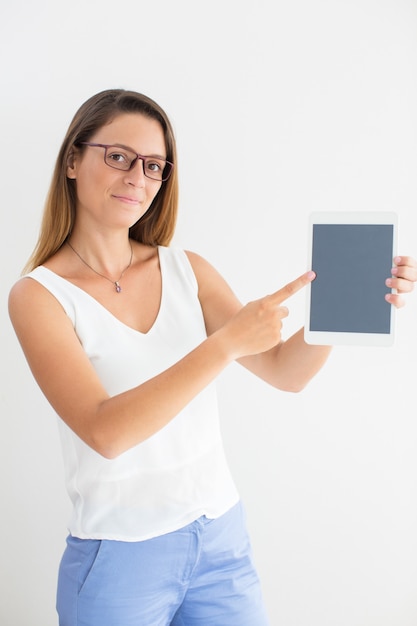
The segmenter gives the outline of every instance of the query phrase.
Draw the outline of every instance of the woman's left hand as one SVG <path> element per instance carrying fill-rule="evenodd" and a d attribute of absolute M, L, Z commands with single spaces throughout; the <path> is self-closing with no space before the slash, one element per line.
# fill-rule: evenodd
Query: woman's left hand
<path fill-rule="evenodd" d="M 392 277 L 386 280 L 386 285 L 391 288 L 396 290 L 397 294 L 390 293 L 385 296 L 386 300 L 397 308 L 404 306 L 406 300 L 398 294 L 410 293 L 414 289 L 414 284 L 417 280 L 417 261 L 411 257 L 405 256 L 397 256 L 394 260 L 395 266 L 391 270 Z"/>

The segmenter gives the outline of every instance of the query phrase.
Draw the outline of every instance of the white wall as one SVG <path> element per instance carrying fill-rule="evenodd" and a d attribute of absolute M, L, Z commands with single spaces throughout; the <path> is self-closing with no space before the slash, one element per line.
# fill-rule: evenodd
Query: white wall
<path fill-rule="evenodd" d="M 416 185 L 417 157 L 417 3 L 413 0 L 209 0 L 143 1 L 73 0 L 70 4 L 54 0 L 15 0 L 0 7 L 1 109 L 1 224 L 0 473 L 2 512 L 0 520 L 0 623 L 5 626 L 54 626 L 57 622 L 54 609 L 56 570 L 64 545 L 68 512 L 54 415 L 31 378 L 6 314 L 7 294 L 34 245 L 54 159 L 70 118 L 83 101 L 102 88 L 123 87 L 141 91 L 158 100 L 171 116 L 178 136 L 182 195 L 177 244 L 198 251 L 218 267 L 244 301 L 274 290 L 306 269 L 306 220 L 311 209 L 394 210 L 400 215 L 400 252 L 417 255 Z M 327 366 L 302 394 L 293 396 L 274 391 L 234 366 L 219 379 L 222 424 L 231 465 L 245 502 L 272 626 L 414 626 L 417 622 L 417 479 L 415 390 L 417 357 L 416 294 L 397 316 L 397 340 L 393 349 L 336 348 Z M 285 331 L 290 333 L 303 323 L 304 296 L 295 296 Z M 274 177 L 259 175 L 264 161 L 273 162 Z"/>

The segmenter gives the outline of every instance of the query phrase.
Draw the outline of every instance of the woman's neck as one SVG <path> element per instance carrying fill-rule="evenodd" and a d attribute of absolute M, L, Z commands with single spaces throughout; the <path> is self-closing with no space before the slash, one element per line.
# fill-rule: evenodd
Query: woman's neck
<path fill-rule="evenodd" d="M 99 233 L 85 235 L 79 231 L 75 230 L 67 240 L 68 245 L 81 262 L 97 273 L 103 274 L 111 278 L 115 277 L 114 280 L 131 265 L 133 258 L 133 247 L 131 242 L 127 233 L 109 236 Z"/>

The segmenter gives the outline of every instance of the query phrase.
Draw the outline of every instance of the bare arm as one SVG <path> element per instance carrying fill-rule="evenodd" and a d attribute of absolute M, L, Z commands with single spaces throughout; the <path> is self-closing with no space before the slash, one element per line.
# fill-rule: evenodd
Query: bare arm
<path fill-rule="evenodd" d="M 205 318 L 208 338 L 172 367 L 146 382 L 124 393 L 109 397 L 81 346 L 70 321 L 56 299 L 36 281 L 26 278 L 18 282 L 11 291 L 9 301 L 10 317 L 31 369 L 42 391 L 61 418 L 89 445 L 104 457 L 113 458 L 144 440 L 162 428 L 223 370 L 231 361 L 236 360 L 269 383 L 283 390 L 300 391 L 322 366 L 329 353 L 329 347 L 311 346 L 304 343 L 302 330 L 285 342 L 281 340 L 282 320 L 289 314 L 282 302 L 310 282 L 311 277 L 303 275 L 274 294 L 242 306 L 225 281 L 206 261 L 196 255 L 188 253 L 200 286 L 199 295 Z M 417 263 L 409 257 L 402 257 L 393 272 L 390 285 L 401 293 L 410 292 L 417 277 Z M 404 302 L 402 296 L 393 294 L 386 297 L 394 306 L 401 307 Z"/>
<path fill-rule="evenodd" d="M 84 351 L 67 316 L 58 302 L 44 287 L 32 279 L 24 278 L 15 285 L 10 294 L 9 309 L 12 322 L 34 376 L 49 402 L 64 421 L 90 446 L 105 457 L 112 458 L 141 442 L 162 428 L 224 369 L 232 361 L 247 355 L 266 351 L 280 342 L 282 318 L 287 315 L 287 309 L 280 304 L 294 290 L 302 288 L 311 279 L 304 276 L 280 292 L 242 307 L 229 297 L 217 301 L 215 307 L 225 308 L 222 323 L 211 329 L 210 336 L 191 352 L 172 367 L 144 383 L 126 392 L 109 398 Z"/>
<path fill-rule="evenodd" d="M 268 350 L 244 356 L 238 359 L 241 364 L 256 375 L 278 389 L 296 392 L 302 390 L 315 374 L 319 371 L 326 361 L 331 350 L 330 346 L 314 346 L 306 344 L 303 337 L 303 329 L 301 329 L 285 342 L 281 340 Z M 202 258 L 192 253 L 188 253 L 200 286 L 200 299 L 203 308 L 208 334 L 215 332 L 241 309 L 242 305 L 228 285 L 215 269 Z M 291 284 L 286 287 L 287 291 L 285 299 L 291 296 L 293 292 L 298 291 L 298 284 L 295 288 Z M 276 294 L 272 294 L 269 298 L 274 298 Z M 289 313 L 286 308 L 285 316 Z M 306 280 L 305 285 L 310 281 Z M 281 294 L 282 290 L 276 293 Z"/>
<path fill-rule="evenodd" d="M 252 372 L 273 386 L 282 390 L 298 392 L 309 382 L 325 363 L 331 351 L 331 347 L 305 344 L 303 328 L 285 341 L 281 341 L 268 350 L 254 354 L 246 355 L 237 360 Z M 214 332 L 241 309 L 242 305 L 222 277 L 203 259 L 197 255 L 189 253 L 189 257 L 199 282 L 200 288 L 199 294 L 205 316 L 208 334 Z M 386 296 L 387 301 L 397 308 L 404 306 L 405 302 L 403 295 L 412 292 L 417 278 L 417 261 L 408 255 L 394 258 L 395 266 L 392 270 L 392 276 L 386 280 L 386 285 L 397 290 L 397 294 L 390 294 Z M 290 283 L 286 288 L 287 292 L 285 299 L 290 296 L 293 288 Z"/>

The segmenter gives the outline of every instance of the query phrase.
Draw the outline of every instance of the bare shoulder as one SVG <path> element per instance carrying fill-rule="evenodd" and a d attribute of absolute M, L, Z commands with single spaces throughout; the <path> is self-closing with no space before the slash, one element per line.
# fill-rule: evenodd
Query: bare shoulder
<path fill-rule="evenodd" d="M 22 345 L 36 341 L 40 342 L 46 333 L 51 334 L 55 328 L 58 335 L 65 328 L 72 329 L 69 319 L 61 305 L 51 293 L 37 281 L 31 278 L 24 277 L 15 283 L 10 291 L 8 302 L 9 316 L 15 331 Z"/>
<path fill-rule="evenodd" d="M 199 297 L 206 322 L 206 326 L 209 333 L 213 332 L 222 325 L 239 310 L 242 306 L 238 299 L 227 282 L 214 266 L 201 256 L 193 252 L 187 251 L 186 252 L 198 282 L 199 290 Z"/>
<path fill-rule="evenodd" d="M 204 272 L 204 268 L 210 268 L 214 269 L 212 265 L 204 258 L 200 255 L 193 251 L 185 250 L 185 252 L 194 270 L 199 271 L 201 268 Z"/>
<path fill-rule="evenodd" d="M 28 316 L 33 316 L 39 308 L 45 311 L 45 305 L 53 309 L 52 314 L 56 314 L 57 310 L 63 311 L 62 307 L 51 293 L 37 281 L 28 277 L 23 277 L 14 284 L 9 293 L 8 303 L 10 316 L 13 322 L 19 315 Z"/>
<path fill-rule="evenodd" d="M 212 285 L 227 284 L 225 280 L 215 267 L 204 258 L 198 254 L 187 250 L 185 251 L 198 281 L 200 289 L 203 289 Z"/>

